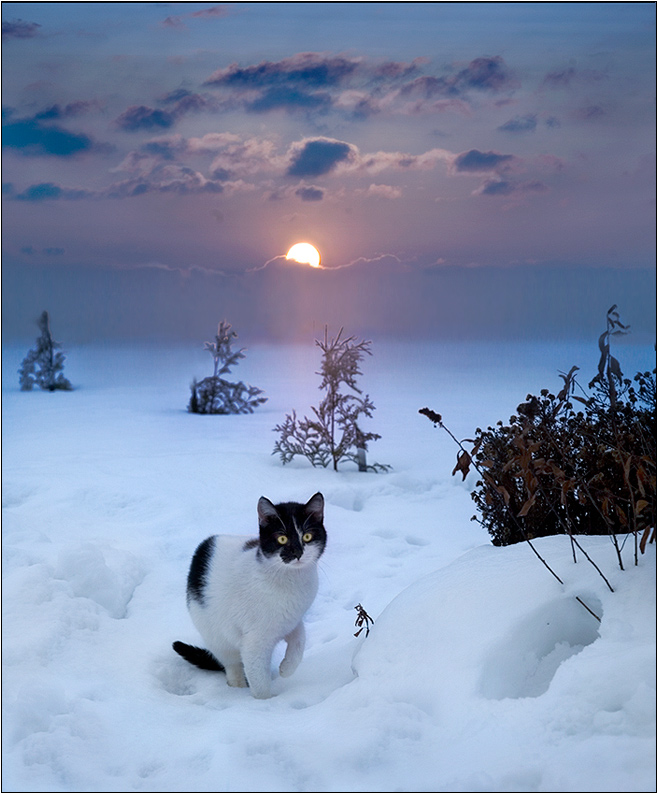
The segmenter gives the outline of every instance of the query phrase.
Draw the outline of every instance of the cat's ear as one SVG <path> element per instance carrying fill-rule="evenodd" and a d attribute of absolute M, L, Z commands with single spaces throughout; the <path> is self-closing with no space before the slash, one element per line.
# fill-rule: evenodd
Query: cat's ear
<path fill-rule="evenodd" d="M 273 517 L 278 517 L 278 514 L 274 505 L 270 500 L 263 496 L 258 500 L 258 512 L 259 524 L 263 524 L 267 522 L 267 520 Z"/>
<path fill-rule="evenodd" d="M 321 523 L 323 522 L 324 505 L 324 497 L 319 491 L 306 503 L 305 508 L 306 512 L 314 517 L 317 521 Z"/>

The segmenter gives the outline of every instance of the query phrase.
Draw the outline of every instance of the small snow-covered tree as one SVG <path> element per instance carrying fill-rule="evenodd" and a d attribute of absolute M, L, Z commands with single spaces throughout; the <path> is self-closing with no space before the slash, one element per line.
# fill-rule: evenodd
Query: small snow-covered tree
<path fill-rule="evenodd" d="M 356 341 L 354 336 L 342 338 L 343 328 L 334 339 L 329 339 L 326 326 L 323 340 L 315 340 L 322 351 L 322 360 L 319 375 L 323 376 L 319 388 L 325 390 L 325 396 L 318 407 L 312 407 L 314 418 L 298 419 L 294 409 L 291 415 L 287 415 L 283 423 L 273 429 L 281 434 L 272 454 L 279 454 L 284 465 L 289 462 L 297 455 L 305 456 L 314 467 L 332 465 L 337 472 L 339 463 L 349 461 L 356 463 L 360 471 L 385 471 L 390 467 L 380 464 L 367 465 L 366 460 L 367 443 L 380 438 L 379 434 L 364 431 L 359 424 L 361 417 L 371 418 L 375 407 L 368 395 L 361 396 L 364 392 L 357 386 L 356 377 L 362 374 L 359 368 L 360 362 L 365 354 L 371 355 L 370 341 Z M 345 386 L 349 391 L 342 391 Z"/>
<path fill-rule="evenodd" d="M 61 351 L 57 352 L 61 345 L 53 339 L 49 326 L 49 317 L 48 312 L 44 311 L 37 322 L 41 332 L 36 341 L 36 348 L 29 351 L 22 363 L 19 373 L 21 390 L 26 391 L 32 390 L 34 386 L 49 391 L 62 390 L 69 391 L 73 389 L 72 385 L 62 373 L 65 357 Z"/>
<path fill-rule="evenodd" d="M 237 333 L 233 331 L 230 323 L 223 321 L 219 323 L 215 341 L 205 343 L 205 349 L 211 354 L 214 364 L 213 375 L 200 381 L 194 380 L 191 386 L 191 395 L 187 410 L 192 413 L 227 414 L 237 414 L 252 413 L 255 408 L 267 401 L 261 389 L 241 382 L 232 383 L 222 378 L 244 357 L 244 348 L 237 351 L 232 351 L 233 339 L 237 338 Z"/>

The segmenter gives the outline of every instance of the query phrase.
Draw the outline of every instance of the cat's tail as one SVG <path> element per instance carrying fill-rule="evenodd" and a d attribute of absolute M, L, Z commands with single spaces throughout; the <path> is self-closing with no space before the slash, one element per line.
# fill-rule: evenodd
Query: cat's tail
<path fill-rule="evenodd" d="M 175 641 L 172 645 L 174 651 L 184 658 L 188 662 L 202 669 L 221 672 L 226 670 L 217 659 L 207 650 L 178 641 Z"/>

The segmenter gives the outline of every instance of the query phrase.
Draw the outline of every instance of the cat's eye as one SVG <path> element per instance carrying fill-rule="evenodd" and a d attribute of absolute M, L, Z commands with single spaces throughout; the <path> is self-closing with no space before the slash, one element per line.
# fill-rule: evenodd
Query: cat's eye
<path fill-rule="evenodd" d="M 306 543 L 310 542 L 313 538 L 313 534 L 311 532 L 307 532 L 303 534 L 302 538 L 305 543 Z"/>
<path fill-rule="evenodd" d="M 288 543 L 288 539 L 286 535 L 278 535 L 277 537 L 277 541 L 280 545 L 284 545 Z"/>

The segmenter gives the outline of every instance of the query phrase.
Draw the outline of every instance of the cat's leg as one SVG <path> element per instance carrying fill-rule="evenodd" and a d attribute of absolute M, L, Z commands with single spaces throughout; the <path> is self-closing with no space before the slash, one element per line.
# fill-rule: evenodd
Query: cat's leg
<path fill-rule="evenodd" d="M 263 699 L 271 697 L 271 659 L 274 648 L 268 644 L 263 644 L 262 639 L 255 635 L 251 636 L 248 635 L 244 637 L 242 648 L 242 658 L 244 669 L 252 695 L 256 698 Z"/>
<path fill-rule="evenodd" d="M 220 659 L 225 670 L 228 685 L 234 687 L 246 687 L 248 684 L 245 675 L 239 649 L 222 643 L 220 648 L 216 648 L 215 655 Z"/>
<path fill-rule="evenodd" d="M 292 675 L 299 665 L 303 657 L 305 645 L 305 629 L 304 624 L 301 620 L 296 627 L 285 637 L 287 644 L 285 655 L 279 667 L 279 671 L 282 677 L 286 677 Z"/>
<path fill-rule="evenodd" d="M 239 651 L 236 649 L 225 657 L 224 665 L 226 672 L 228 686 L 244 688 L 248 686 L 247 681 L 245 677 L 245 673 Z"/>
<path fill-rule="evenodd" d="M 225 664 L 227 682 L 229 686 L 243 688 L 248 686 L 245 676 L 243 666 L 241 662 L 234 665 Z"/>

